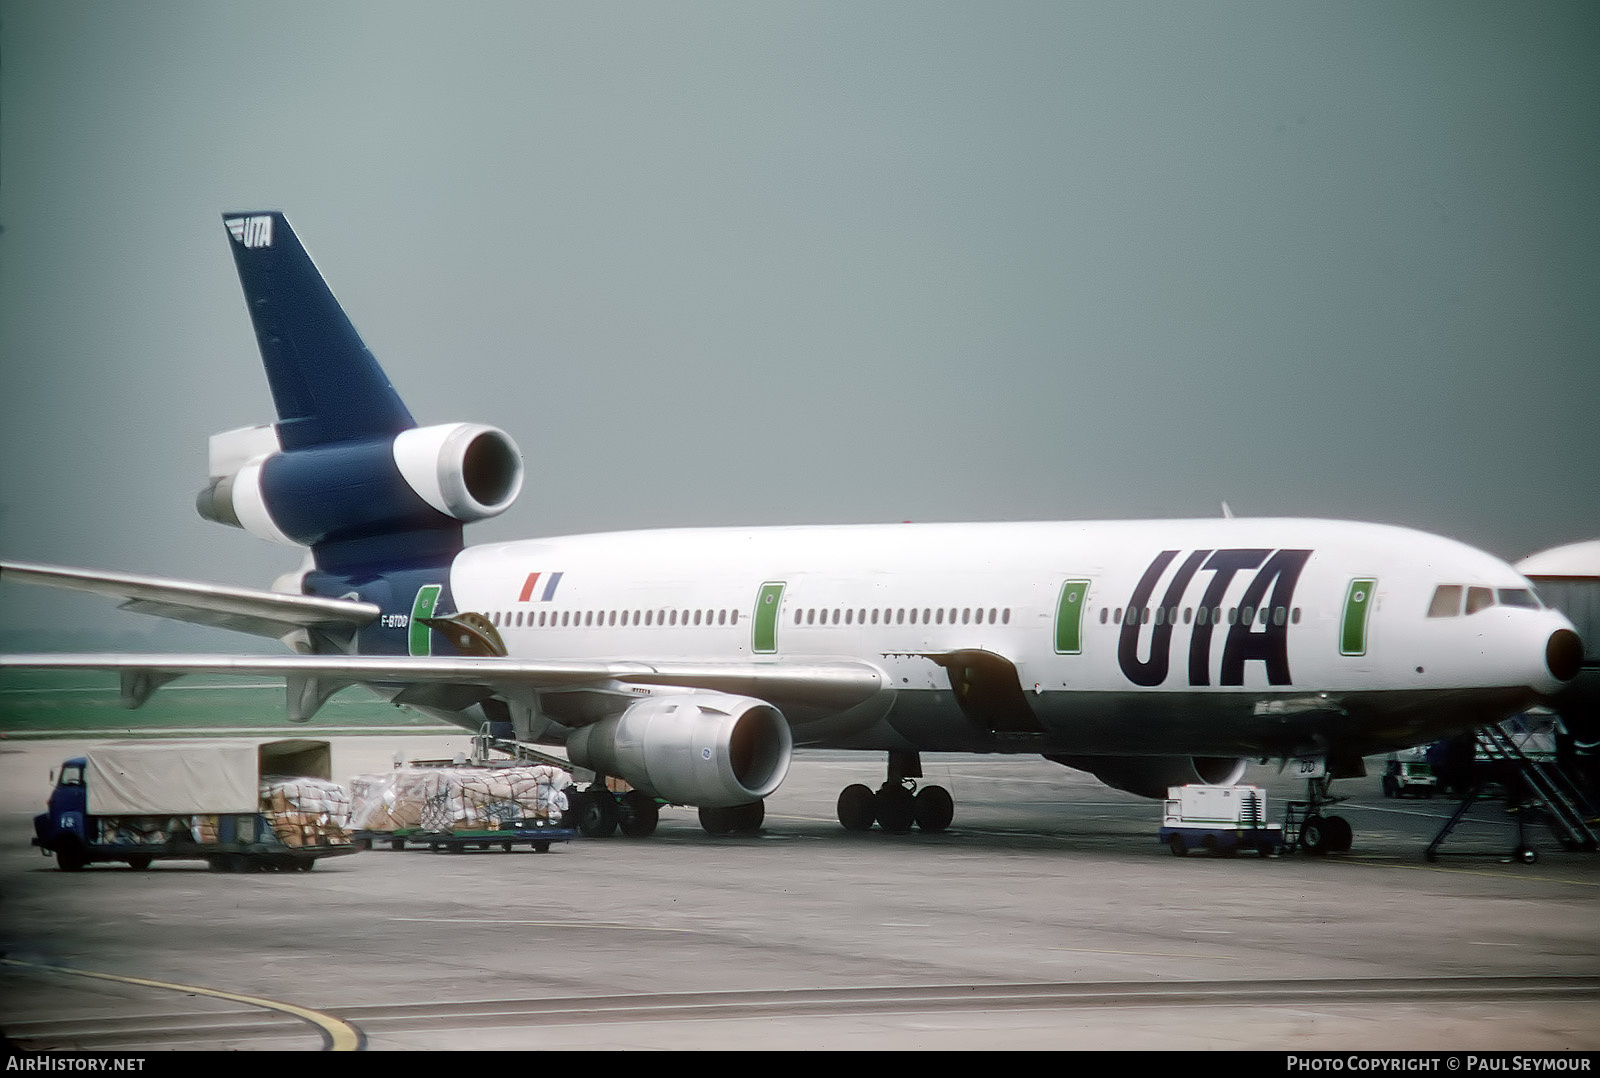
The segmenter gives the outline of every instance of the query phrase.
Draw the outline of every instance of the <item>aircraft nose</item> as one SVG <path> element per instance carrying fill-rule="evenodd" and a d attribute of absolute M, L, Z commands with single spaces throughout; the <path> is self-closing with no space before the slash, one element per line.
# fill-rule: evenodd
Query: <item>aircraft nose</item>
<path fill-rule="evenodd" d="M 1583 644 L 1578 635 L 1570 629 L 1561 628 L 1551 633 L 1546 648 L 1546 665 L 1552 675 L 1561 682 L 1571 681 L 1580 672 L 1583 656 Z"/>

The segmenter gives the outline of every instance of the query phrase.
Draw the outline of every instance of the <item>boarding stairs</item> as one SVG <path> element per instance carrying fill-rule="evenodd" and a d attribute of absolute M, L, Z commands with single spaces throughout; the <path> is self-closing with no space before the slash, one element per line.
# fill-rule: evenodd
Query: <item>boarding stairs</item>
<path fill-rule="evenodd" d="M 1483 727 L 1476 733 L 1476 780 L 1424 852 L 1427 860 L 1435 860 L 1440 846 L 1478 801 L 1485 799 L 1485 789 L 1496 782 L 1502 786 L 1507 811 L 1515 816 L 1518 837 L 1511 859 L 1532 864 L 1538 857 L 1527 837 L 1527 823 L 1530 817 L 1542 817 L 1561 844 L 1567 849 L 1593 851 L 1600 847 L 1600 837 L 1595 828 L 1595 810 L 1568 774 L 1558 764 L 1551 753 L 1527 753 L 1502 723 Z"/>

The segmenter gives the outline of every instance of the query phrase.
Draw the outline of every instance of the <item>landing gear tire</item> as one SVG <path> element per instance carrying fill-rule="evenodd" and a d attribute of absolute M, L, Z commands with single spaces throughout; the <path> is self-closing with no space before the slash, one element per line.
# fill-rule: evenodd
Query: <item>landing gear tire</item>
<path fill-rule="evenodd" d="M 875 796 L 870 788 L 863 784 L 854 784 L 845 788 L 839 796 L 836 807 L 839 823 L 848 831 L 864 832 L 870 830 L 876 821 L 875 804 Z"/>
<path fill-rule="evenodd" d="M 1382 790 L 1383 794 L 1386 798 L 1395 799 L 1399 797 L 1399 792 L 1396 780 L 1390 776 L 1384 776 L 1381 782 Z"/>
<path fill-rule="evenodd" d="M 1353 844 L 1353 829 L 1349 822 L 1343 816 L 1335 816 L 1324 819 L 1324 828 L 1326 847 L 1329 852 L 1340 853 L 1347 852 Z"/>
<path fill-rule="evenodd" d="M 879 789 L 874 798 L 875 813 L 880 827 L 886 832 L 900 834 L 910 832 L 915 819 L 915 802 L 911 791 L 900 785 L 885 785 Z"/>
<path fill-rule="evenodd" d="M 1328 837 L 1326 823 L 1321 816 L 1313 814 L 1307 817 L 1302 823 L 1299 838 L 1302 849 L 1311 854 L 1322 854 L 1328 852 Z"/>
<path fill-rule="evenodd" d="M 739 806 L 734 810 L 736 814 L 735 832 L 745 834 L 758 834 L 764 822 L 764 801 L 759 800 L 743 806 Z"/>
<path fill-rule="evenodd" d="M 654 798 L 634 789 L 625 794 L 618 805 L 620 829 L 625 836 L 637 838 L 649 837 L 656 831 L 659 820 L 659 807 Z"/>
<path fill-rule="evenodd" d="M 607 789 L 584 791 L 578 795 L 578 802 L 574 807 L 576 829 L 586 838 L 609 838 L 617 830 L 620 815 L 616 800 Z"/>
<path fill-rule="evenodd" d="M 733 819 L 729 809 L 720 807 L 709 807 L 703 806 L 698 809 L 698 815 L 702 828 L 708 835 L 721 836 L 728 834 L 733 830 Z"/>
<path fill-rule="evenodd" d="M 941 786 L 928 786 L 922 788 L 914 797 L 914 816 L 917 827 L 924 832 L 937 833 L 945 831 L 953 820 L 954 806 L 952 796 Z"/>
<path fill-rule="evenodd" d="M 1531 847 L 1523 846 L 1513 851 L 1513 860 L 1521 863 L 1530 865 L 1536 863 L 1538 859 L 1537 851 Z"/>
<path fill-rule="evenodd" d="M 732 833 L 751 834 L 758 833 L 764 820 L 764 801 L 757 801 L 745 805 L 726 807 L 700 807 L 698 813 L 702 827 L 709 835 L 718 836 Z"/>

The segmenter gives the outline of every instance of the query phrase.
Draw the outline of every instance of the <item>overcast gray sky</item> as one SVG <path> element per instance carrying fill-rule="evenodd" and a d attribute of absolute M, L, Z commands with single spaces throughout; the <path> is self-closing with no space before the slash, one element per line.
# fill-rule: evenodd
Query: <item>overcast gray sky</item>
<path fill-rule="evenodd" d="M 530 470 L 522 500 L 503 518 L 468 530 L 472 541 L 661 525 L 1214 515 L 1225 498 L 1237 513 L 1377 519 L 1452 535 L 1510 558 L 1599 533 L 1600 7 L 1592 3 L 293 3 L 7 1 L 0 9 L 0 401 L 0 552 L 6 557 L 265 585 L 295 554 L 195 516 L 209 433 L 273 418 L 219 213 L 282 207 L 420 422 L 489 421 L 518 439 Z M 7 586 L 9 628 L 130 621 L 107 604 Z"/>

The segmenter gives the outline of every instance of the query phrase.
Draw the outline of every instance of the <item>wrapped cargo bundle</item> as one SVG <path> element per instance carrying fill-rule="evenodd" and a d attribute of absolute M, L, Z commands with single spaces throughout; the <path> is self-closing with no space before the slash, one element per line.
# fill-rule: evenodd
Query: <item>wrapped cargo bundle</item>
<path fill-rule="evenodd" d="M 219 830 L 218 817 L 214 815 L 199 815 L 190 818 L 190 832 L 194 841 L 203 845 L 212 845 L 219 841 Z"/>
<path fill-rule="evenodd" d="M 97 843 L 113 845 L 166 845 L 175 841 L 189 841 L 200 844 L 215 844 L 218 840 L 217 815 L 196 815 L 192 816 L 108 816 L 98 818 Z"/>
<path fill-rule="evenodd" d="M 127 817 L 100 817 L 99 822 L 99 833 L 97 841 L 106 844 L 129 845 L 164 845 L 170 841 L 174 831 L 183 832 L 188 831 L 187 820 L 170 817 L 131 816 Z"/>
<path fill-rule="evenodd" d="M 360 831 L 393 832 L 418 829 L 435 831 L 490 830 L 515 827 L 522 819 L 557 820 L 566 808 L 565 788 L 572 782 L 568 771 L 548 765 L 506 767 L 404 767 L 385 774 L 358 776 L 351 780 L 353 826 Z"/>
<path fill-rule="evenodd" d="M 260 809 L 280 841 L 291 848 L 348 844 L 351 813 L 350 797 L 344 787 L 325 780 L 303 777 L 263 776 L 260 785 Z"/>

